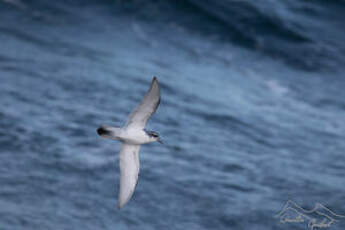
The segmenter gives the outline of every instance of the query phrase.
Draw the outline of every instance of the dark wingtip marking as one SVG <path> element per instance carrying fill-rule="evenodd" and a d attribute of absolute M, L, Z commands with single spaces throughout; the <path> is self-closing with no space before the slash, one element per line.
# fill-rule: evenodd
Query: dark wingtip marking
<path fill-rule="evenodd" d="M 156 76 L 154 76 L 152 80 L 152 85 L 155 81 L 156 82 L 158 83 L 158 80 Z"/>
<path fill-rule="evenodd" d="M 154 76 L 151 83 L 150 89 L 150 91 L 155 84 L 159 87 L 157 88 L 160 88 L 158 80 L 156 76 Z"/>

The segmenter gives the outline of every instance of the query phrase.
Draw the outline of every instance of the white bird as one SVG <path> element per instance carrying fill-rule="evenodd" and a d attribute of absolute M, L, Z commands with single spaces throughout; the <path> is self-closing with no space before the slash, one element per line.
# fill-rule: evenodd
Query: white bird
<path fill-rule="evenodd" d="M 124 127 L 120 127 L 102 126 L 96 130 L 101 137 L 116 140 L 120 140 L 122 143 L 120 154 L 120 169 L 121 173 L 120 184 L 120 189 L 118 201 L 118 209 L 122 208 L 131 198 L 137 184 L 139 172 L 139 151 L 141 144 L 143 144 L 157 141 L 162 143 L 158 133 L 153 131 L 148 131 L 144 129 L 147 122 L 150 117 L 158 108 L 160 101 L 160 87 L 157 78 L 154 76 L 149 90 L 144 97 L 142 101 L 130 115 L 128 120 Z"/>

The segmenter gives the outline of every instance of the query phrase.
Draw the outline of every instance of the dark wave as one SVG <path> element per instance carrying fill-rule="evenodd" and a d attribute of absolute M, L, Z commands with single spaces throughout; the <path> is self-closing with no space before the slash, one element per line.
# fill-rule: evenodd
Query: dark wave
<path fill-rule="evenodd" d="M 117 0 L 116 9 L 120 6 L 121 12 L 129 13 L 153 23 L 159 22 L 166 23 L 175 23 L 188 29 L 206 36 L 212 37 L 216 36 L 219 40 L 252 50 L 282 61 L 296 68 L 313 71 L 317 71 L 344 63 L 344 53 L 345 47 L 339 42 L 339 38 L 345 39 L 340 25 L 333 22 L 345 20 L 343 12 L 345 5 L 343 1 L 331 1 L 326 4 L 322 1 L 315 1 L 311 2 L 300 0 L 288 3 L 272 4 L 266 4 L 262 1 L 241 1 L 219 0 L 212 1 L 204 0 L 170 1 L 155 0 L 149 1 L 136 0 L 126 2 Z M 341 37 L 335 37 L 330 39 L 325 36 L 318 36 L 321 32 L 336 34 Z M 319 23 L 325 23 L 326 28 L 319 28 Z M 319 29 L 326 29 L 320 32 Z"/>
<path fill-rule="evenodd" d="M 189 0 L 183 1 L 173 0 L 169 1 L 161 0 L 138 0 L 126 1 L 122 0 L 86 1 L 68 1 L 50 2 L 39 0 L 22 2 L 27 8 L 40 10 L 32 14 L 34 20 L 50 22 L 52 17 L 59 18 L 72 17 L 74 22 L 83 23 L 83 16 L 75 11 L 83 10 L 86 6 L 95 8 L 106 7 L 111 13 L 149 22 L 153 32 L 159 33 L 162 26 L 173 23 L 206 37 L 216 38 L 220 41 L 233 44 L 272 58 L 279 60 L 293 67 L 305 70 L 316 71 L 335 68 L 341 66 L 345 63 L 345 46 L 341 41 L 345 40 L 345 36 L 340 22 L 345 20 L 344 12 L 345 8 L 344 1 L 311 1 L 298 0 L 278 3 L 262 1 L 234 0 Z M 37 42 L 31 38 L 31 42 Z"/>

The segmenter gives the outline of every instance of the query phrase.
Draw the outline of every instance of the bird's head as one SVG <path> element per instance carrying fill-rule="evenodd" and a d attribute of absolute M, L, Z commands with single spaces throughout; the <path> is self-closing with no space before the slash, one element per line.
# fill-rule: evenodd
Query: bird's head
<path fill-rule="evenodd" d="M 162 144 L 164 143 L 162 142 L 158 133 L 154 131 L 149 131 L 145 130 L 145 131 L 150 138 L 153 142 L 156 141 Z"/>

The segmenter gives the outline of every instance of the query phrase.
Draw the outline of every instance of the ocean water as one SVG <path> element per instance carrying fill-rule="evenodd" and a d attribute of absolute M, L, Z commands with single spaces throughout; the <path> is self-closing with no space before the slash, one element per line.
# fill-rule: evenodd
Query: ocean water
<path fill-rule="evenodd" d="M 260 0 L 254 1 L 208 0 L 169 1 L 159 0 L 105 1 L 88 0 L 62 1 L 24 0 L 1 0 L 0 8 L 0 230 L 19 229 L 88 229 L 92 230 L 103 229 L 248 229 L 263 230 L 308 229 L 308 221 L 297 223 L 281 223 L 277 216 L 289 199 L 309 211 L 319 202 L 335 213 L 345 215 L 345 80 L 344 76 L 345 54 L 345 32 L 343 26 L 345 19 L 345 2 L 340 0 L 285 0 Z M 161 103 L 156 114 L 150 120 L 147 128 L 159 132 L 165 144 L 154 143 L 143 146 L 140 151 L 141 169 L 138 185 L 131 201 L 120 211 L 116 209 L 119 181 L 118 155 L 120 143 L 99 138 L 95 130 L 102 124 L 119 126 L 124 124 L 129 113 L 137 105 L 148 88 L 153 76 L 157 76 L 161 85 Z M 332 216 L 337 221 L 324 229 L 340 230 L 345 228 L 345 218 Z"/>

